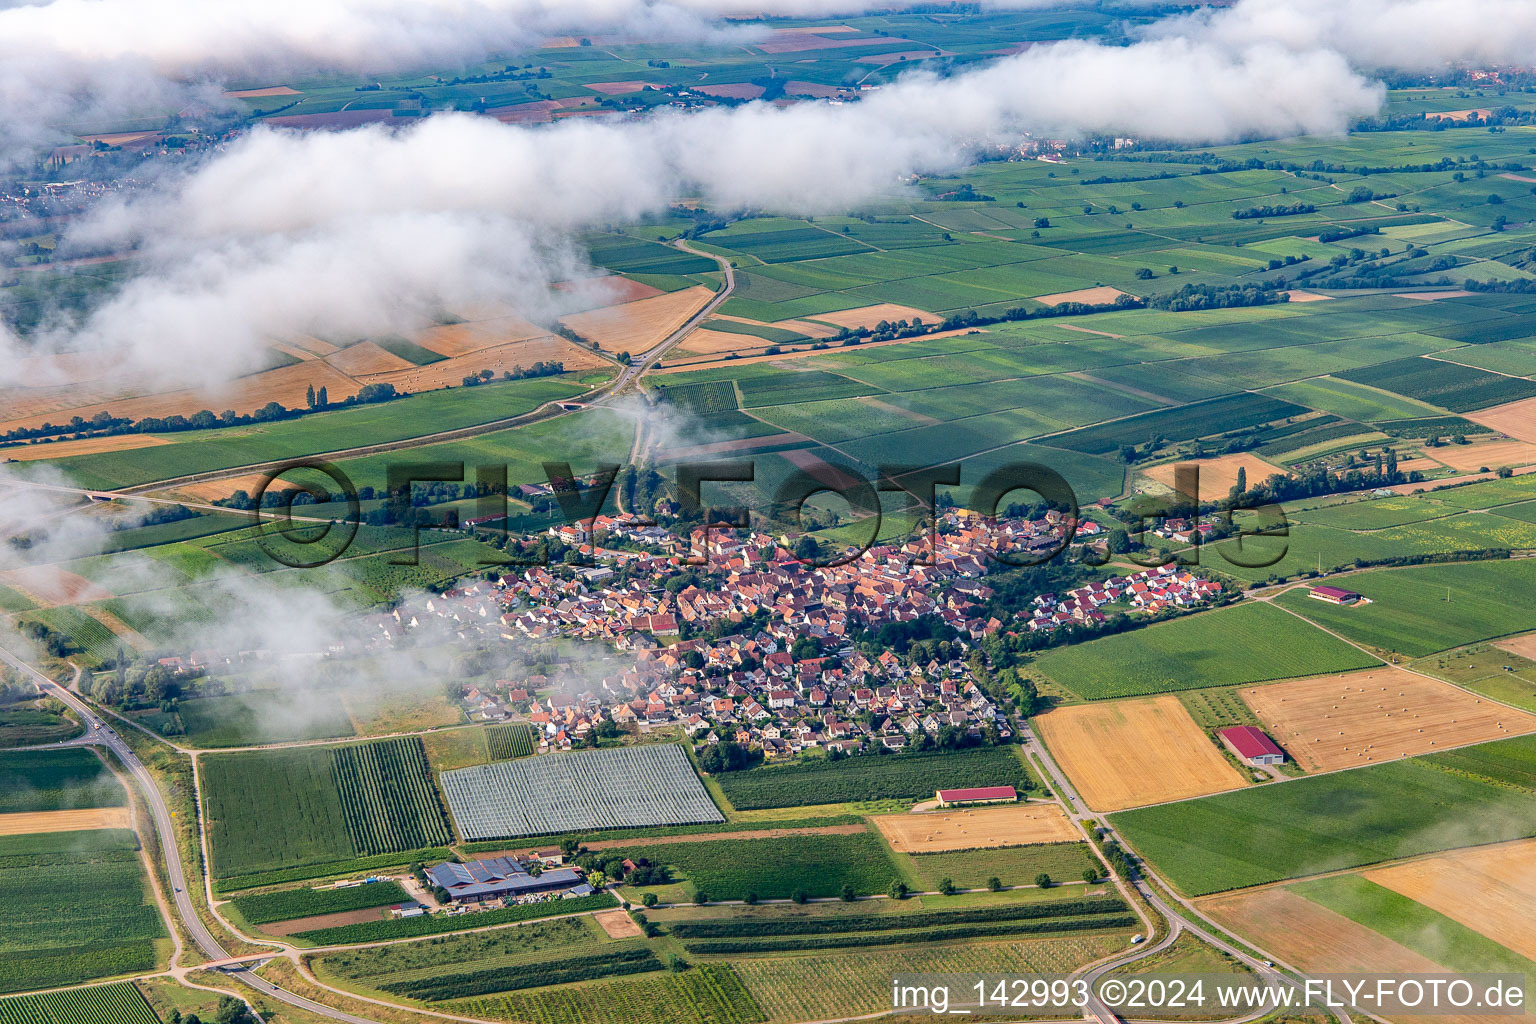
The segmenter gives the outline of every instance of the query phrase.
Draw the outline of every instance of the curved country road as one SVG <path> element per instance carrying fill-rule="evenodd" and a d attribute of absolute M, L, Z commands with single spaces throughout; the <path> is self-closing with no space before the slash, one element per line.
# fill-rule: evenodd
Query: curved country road
<path fill-rule="evenodd" d="M 88 731 L 72 742 L 80 744 L 98 744 L 112 751 L 137 782 L 150 809 L 170 884 L 176 911 L 192 940 L 210 962 L 227 960 L 230 956 L 208 929 L 196 912 L 189 895 L 169 809 L 153 778 L 125 741 L 88 706 L 74 694 L 60 686 L 6 649 L 0 646 L 0 659 L 36 682 L 41 689 L 74 710 Z M 351 1024 L 377 1024 L 369 1019 L 349 1014 L 280 988 L 246 969 L 227 971 L 228 975 L 274 998 L 318 1015 Z"/>

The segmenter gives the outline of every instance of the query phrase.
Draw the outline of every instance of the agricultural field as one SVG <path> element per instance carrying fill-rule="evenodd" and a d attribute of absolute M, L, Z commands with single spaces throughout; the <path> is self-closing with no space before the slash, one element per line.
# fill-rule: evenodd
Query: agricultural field
<path fill-rule="evenodd" d="M 63 809 L 124 806 L 127 802 L 125 792 L 97 755 L 83 747 L 57 750 L 0 752 L 0 813 L 65 810 Z"/>
<path fill-rule="evenodd" d="M 532 727 L 525 723 L 515 723 L 510 725 L 493 727 L 485 731 L 490 759 L 494 761 L 507 760 L 530 756 L 534 753 L 536 738 Z"/>
<path fill-rule="evenodd" d="M 298 944 L 324 946 L 380 942 L 396 939 L 446 935 L 466 930 L 518 923 L 562 915 L 584 914 L 617 906 L 617 900 L 608 892 L 598 892 L 587 896 L 566 899 L 557 897 L 496 909 L 478 911 L 472 914 L 438 914 L 395 920 L 369 914 L 367 920 L 336 924 L 285 934 L 285 938 Z M 317 919 L 297 919 L 305 924 Z"/>
<path fill-rule="evenodd" d="M 530 922 L 516 928 L 447 935 L 426 943 L 408 943 L 382 947 L 365 947 L 325 954 L 312 963 L 323 978 L 343 980 L 385 994 L 387 986 L 433 978 L 442 974 L 504 969 L 559 956 L 580 956 L 603 949 L 606 939 L 588 915 Z"/>
<path fill-rule="evenodd" d="M 50 698 L 25 700 L 0 705 L 0 749 L 58 742 L 80 735 L 84 728 L 76 719 L 67 713 L 62 705 Z"/>
<path fill-rule="evenodd" d="M 845 884 L 861 895 L 884 894 L 898 875 L 882 841 L 870 831 L 847 834 L 810 834 L 756 837 L 749 840 L 732 838 L 647 845 L 642 841 L 604 852 L 638 861 L 642 858 L 669 866 L 675 880 L 682 881 L 690 895 L 703 892 L 712 900 L 742 899 L 752 892 L 762 899 L 788 899 L 798 891 L 812 897 L 838 896 Z"/>
<path fill-rule="evenodd" d="M 1526 837 L 1536 806 L 1536 790 L 1517 780 L 1531 770 L 1531 740 L 1514 739 L 1449 753 L 1407 759 L 1183 802 L 1120 812 L 1110 820 L 1132 846 L 1187 895 L 1201 895 L 1454 848 Z"/>
<path fill-rule="evenodd" d="M 1389 665 L 1370 670 L 1245 688 L 1240 693 L 1274 740 L 1308 771 L 1331 771 L 1512 737 L 1536 730 L 1536 717 L 1489 701 L 1452 686 Z"/>
<path fill-rule="evenodd" d="M 316 889 L 310 888 L 289 889 L 243 895 L 232 900 L 231 904 L 248 923 L 256 925 L 407 902 L 410 898 L 400 886 L 393 882 L 376 882 L 342 888 Z"/>
<path fill-rule="evenodd" d="M 331 747 L 306 747 L 205 756 L 201 763 L 205 812 L 213 854 L 213 875 L 228 889 L 284 880 L 280 875 L 296 879 L 361 868 L 401 863 L 412 858 L 393 855 L 443 847 L 451 838 L 420 739 L 414 737 Z"/>
<path fill-rule="evenodd" d="M 936 789 L 1011 784 L 1022 794 L 1030 787 L 1029 776 L 1010 746 L 1001 746 L 960 751 L 863 757 L 841 762 L 813 761 L 724 773 L 716 778 L 733 808 L 743 810 L 889 799 L 917 800 L 932 797 Z"/>
<path fill-rule="evenodd" d="M 762 1010 L 731 965 L 709 963 L 681 973 L 666 973 L 641 979 L 610 980 L 526 994 L 518 993 L 462 999 L 442 1004 L 444 1011 L 484 1019 L 537 1024 L 753 1024 L 765 1020 Z"/>
<path fill-rule="evenodd" d="M 1118 934 L 1076 934 L 1018 940 L 911 946 L 899 948 L 819 952 L 802 956 L 742 958 L 733 966 L 773 1022 L 829 1019 L 850 1014 L 888 1011 L 891 1005 L 890 978 L 901 973 L 972 974 L 1065 973 L 1079 965 L 1122 948 L 1127 940 L 1123 931 Z"/>
<path fill-rule="evenodd" d="M 682 749 L 672 744 L 546 755 L 456 770 L 441 775 L 441 784 L 460 834 L 467 839 L 531 836 L 579 830 L 723 821 Z"/>
<path fill-rule="evenodd" d="M 1536 384 L 1520 378 L 1501 375 L 1446 361 L 1410 357 L 1337 373 L 1342 378 L 1460 413 L 1536 397 Z"/>
<path fill-rule="evenodd" d="M 134 832 L 122 829 L 0 836 L 0 883 L 8 894 L 6 914 L 0 920 L 0 991 L 10 992 L 69 985 L 104 977 L 155 970 L 162 957 L 157 941 L 166 937 L 165 925 L 149 894 L 137 838 Z M 82 890 L 92 894 L 88 903 L 78 899 Z"/>
<path fill-rule="evenodd" d="M 1035 729 L 1088 807 L 1102 812 L 1200 796 L 1243 786 L 1248 781 L 1221 754 L 1175 695 L 1167 695 L 1058 707 L 1033 719 Z"/>
<path fill-rule="evenodd" d="M 1376 660 L 1281 610 L 1257 603 L 1244 603 L 1050 651 L 1036 660 L 1035 667 L 1054 681 L 1087 700 L 1149 694 L 1315 674 L 1320 670 L 1344 671 L 1373 664 Z"/>
<path fill-rule="evenodd" d="M 1536 964 L 1501 944 L 1501 940 L 1487 937 L 1429 906 L 1360 874 L 1349 874 L 1301 882 L 1289 887 L 1291 891 L 1455 971 L 1504 971 L 1528 975 Z"/>
<path fill-rule="evenodd" d="M 138 989 L 132 983 L 119 983 L 33 995 L 17 996 L 0 999 L 0 1024 L 160 1024 L 159 1019 Z"/>
<path fill-rule="evenodd" d="M 896 856 L 896 862 L 915 891 L 926 892 L 940 891 L 944 880 L 948 879 L 959 889 L 986 889 L 994 877 L 1004 886 L 1034 885 L 1039 874 L 1046 874 L 1056 883 L 1078 883 L 1088 869 L 1103 870 L 1085 842 L 1056 842 L 949 852 L 927 852 Z M 1082 888 L 1064 890 L 1078 896 Z"/>
<path fill-rule="evenodd" d="M 878 815 L 869 819 L 897 853 L 925 853 L 1078 841 L 1082 836 L 1056 803 L 1044 802 L 987 807 L 975 807 L 894 815 Z"/>
<path fill-rule="evenodd" d="M 1382 569 L 1351 575 L 1341 584 L 1369 599 L 1371 603 L 1339 607 L 1308 597 L 1304 585 L 1287 591 L 1276 600 L 1285 607 L 1354 642 L 1388 652 L 1417 657 L 1479 641 L 1536 628 L 1536 563 L 1520 559 Z"/>

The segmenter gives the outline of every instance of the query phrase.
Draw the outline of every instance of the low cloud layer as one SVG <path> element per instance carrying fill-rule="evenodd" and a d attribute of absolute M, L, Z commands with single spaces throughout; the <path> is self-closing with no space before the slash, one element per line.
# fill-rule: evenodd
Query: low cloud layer
<path fill-rule="evenodd" d="M 1240 49 L 1262 42 L 1297 51 L 1324 49 L 1337 53 L 1357 67 L 1370 71 L 1432 71 L 1451 66 L 1529 65 L 1536 50 L 1536 5 L 1522 0 L 1243 0 L 1229 7 L 1206 8 L 1186 16 L 1164 19 L 1147 30 L 1155 36 L 1193 38 L 1212 45 Z"/>
<path fill-rule="evenodd" d="M 1058 135 L 1121 132 L 1194 142 L 1336 131 L 1379 106 L 1383 92 L 1332 53 L 1259 46 L 1233 52 L 1177 39 L 1158 39 L 1120 48 L 1073 41 L 1043 46 L 949 78 L 918 71 L 856 103 L 755 104 L 610 122 L 570 121 L 546 127 L 511 126 L 473 115 L 444 113 L 400 132 L 377 125 L 346 132 L 309 134 L 257 129 L 193 172 L 146 194 L 104 206 L 72 233 L 69 244 L 136 249 L 147 270 L 86 320 L 52 331 L 46 346 L 104 351 L 175 382 L 209 384 L 253 365 L 267 339 L 297 333 L 355 336 L 406 329 L 432 310 L 505 302 L 535 316 L 557 312 L 548 296 L 550 283 L 588 272 L 568 240 L 574 232 L 662 211 L 678 195 L 698 196 L 716 209 L 751 208 L 798 215 L 843 211 L 899 190 L 902 176 L 961 168 L 982 144 L 1016 141 L 1022 131 Z"/>

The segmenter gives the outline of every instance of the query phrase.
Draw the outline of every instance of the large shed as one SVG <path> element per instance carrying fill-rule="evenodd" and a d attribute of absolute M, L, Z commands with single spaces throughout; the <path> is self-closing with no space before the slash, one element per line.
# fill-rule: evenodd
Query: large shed
<path fill-rule="evenodd" d="M 972 804 L 983 804 L 1017 802 L 1018 797 L 1013 786 L 981 787 L 937 790 L 936 795 L 939 806 L 944 807 Z"/>
<path fill-rule="evenodd" d="M 1254 765 L 1280 764 L 1285 761 L 1286 755 L 1263 730 L 1253 726 L 1236 726 L 1220 730 L 1217 735 L 1241 758 Z"/>

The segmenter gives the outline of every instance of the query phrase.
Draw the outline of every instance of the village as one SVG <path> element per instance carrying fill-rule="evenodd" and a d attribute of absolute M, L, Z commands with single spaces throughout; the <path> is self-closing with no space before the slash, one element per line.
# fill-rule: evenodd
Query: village
<path fill-rule="evenodd" d="M 712 526 L 677 536 L 627 515 L 599 517 L 587 524 L 550 529 L 594 561 L 595 565 L 527 568 L 520 574 L 467 583 L 374 619 L 372 626 L 387 640 L 435 619 L 467 635 L 495 635 L 510 642 L 586 641 L 629 654 L 610 672 L 508 680 L 470 687 L 463 693 L 464 710 L 475 721 L 525 720 L 536 727 L 541 750 L 571 749 L 622 729 L 677 727 L 702 745 L 729 741 L 776 761 L 814 750 L 838 755 L 1005 742 L 1013 735 L 1007 717 L 977 679 L 967 657 L 983 639 L 1001 630 L 1037 632 L 1106 622 L 1106 605 L 1147 614 L 1207 604 L 1221 593 L 1221 585 L 1170 565 L 1092 582 L 1058 595 L 1042 595 L 1004 622 L 986 610 L 994 591 L 984 581 L 992 551 L 1052 552 L 1072 532 L 1077 545 L 1103 534 L 1100 525 L 1049 511 L 1038 519 L 989 517 L 954 508 L 938 516 L 932 545 L 912 539 L 901 546 L 874 545 L 843 564 L 816 566 L 794 555 L 790 538 Z M 892 624 L 916 624 L 936 641 L 912 646 L 907 655 L 854 642 Z M 607 546 L 623 539 L 638 551 Z"/>

